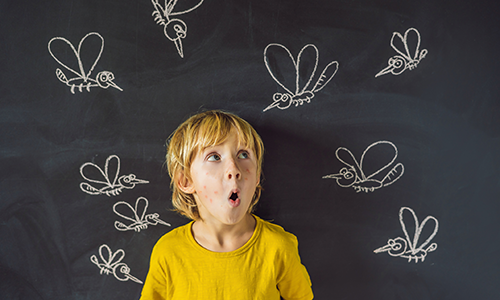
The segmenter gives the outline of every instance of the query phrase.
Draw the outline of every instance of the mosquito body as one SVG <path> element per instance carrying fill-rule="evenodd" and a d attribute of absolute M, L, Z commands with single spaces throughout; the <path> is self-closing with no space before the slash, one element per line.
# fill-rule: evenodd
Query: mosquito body
<path fill-rule="evenodd" d="M 72 94 L 75 94 L 75 90 L 76 88 L 79 92 L 83 92 L 84 88 L 88 93 L 92 87 L 98 87 L 106 89 L 110 87 L 113 87 L 121 91 L 124 91 L 113 82 L 114 78 L 115 78 L 113 73 L 109 71 L 102 71 L 98 73 L 95 79 L 90 78 L 78 77 L 68 79 L 61 69 L 57 68 L 56 71 L 56 75 L 59 80 L 69 86 Z"/>

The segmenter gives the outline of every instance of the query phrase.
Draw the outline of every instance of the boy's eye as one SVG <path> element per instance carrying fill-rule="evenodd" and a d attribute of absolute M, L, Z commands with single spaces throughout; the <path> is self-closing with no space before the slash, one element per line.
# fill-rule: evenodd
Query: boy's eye
<path fill-rule="evenodd" d="M 207 157 L 207 161 L 218 161 L 220 160 L 220 156 L 216 154 L 212 154 Z"/>
<path fill-rule="evenodd" d="M 244 151 L 243 151 L 238 154 L 238 158 L 242 159 L 246 159 L 250 157 L 249 156 L 248 152 Z"/>

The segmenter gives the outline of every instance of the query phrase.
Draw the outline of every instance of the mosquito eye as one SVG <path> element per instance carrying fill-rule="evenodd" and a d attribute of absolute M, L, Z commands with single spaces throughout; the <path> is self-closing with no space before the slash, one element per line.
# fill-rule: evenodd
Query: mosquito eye
<path fill-rule="evenodd" d="M 392 56 L 389 60 L 389 65 L 391 65 L 397 68 L 403 67 L 404 63 L 403 59 L 398 57 L 399 58 L 392 58 Z"/>
<path fill-rule="evenodd" d="M 282 95 L 281 100 L 282 102 L 286 102 L 286 101 L 290 100 L 291 96 L 287 93 L 286 93 Z"/>

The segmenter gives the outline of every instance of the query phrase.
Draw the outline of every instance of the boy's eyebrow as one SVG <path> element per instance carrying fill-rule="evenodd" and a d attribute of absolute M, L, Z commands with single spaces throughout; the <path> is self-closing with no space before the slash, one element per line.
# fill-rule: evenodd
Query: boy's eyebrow
<path fill-rule="evenodd" d="M 242 143 L 239 143 L 238 146 L 238 148 L 244 148 L 244 150 L 252 150 L 250 151 L 254 152 L 256 151 L 248 144 Z M 202 147 L 201 146 L 199 151 L 200 153 L 203 152 L 209 148 L 213 148 L 221 145 L 222 144 L 219 144 L 215 145 L 210 145 Z"/>

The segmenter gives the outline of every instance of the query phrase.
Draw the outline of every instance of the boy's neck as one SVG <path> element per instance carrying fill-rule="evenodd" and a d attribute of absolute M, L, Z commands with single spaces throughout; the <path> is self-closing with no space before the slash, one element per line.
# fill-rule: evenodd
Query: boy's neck
<path fill-rule="evenodd" d="M 247 214 L 239 223 L 232 225 L 228 225 L 217 223 L 212 223 L 208 221 L 200 220 L 195 221 L 192 227 L 192 233 L 197 243 L 206 249 L 215 252 L 230 252 L 241 248 L 252 236 L 256 226 L 256 220 L 251 214 Z"/>

